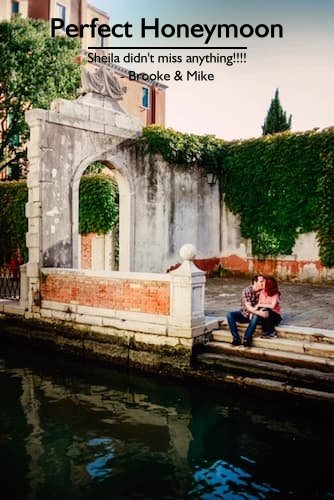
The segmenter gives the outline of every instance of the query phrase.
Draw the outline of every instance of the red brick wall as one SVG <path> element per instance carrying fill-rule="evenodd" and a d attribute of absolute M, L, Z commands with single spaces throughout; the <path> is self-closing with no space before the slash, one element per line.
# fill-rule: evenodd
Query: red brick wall
<path fill-rule="evenodd" d="M 293 259 L 272 259 L 260 260 L 253 258 L 242 259 L 234 254 L 232 256 L 221 258 L 220 261 L 225 268 L 233 272 L 240 274 L 260 273 L 267 275 L 287 276 L 293 278 L 299 277 L 303 272 L 303 268 L 311 264 L 314 265 L 320 279 L 321 272 L 326 268 L 318 261 L 310 261 L 302 260 L 298 261 Z"/>
<path fill-rule="evenodd" d="M 92 267 L 92 238 L 93 238 L 95 234 L 91 233 L 89 233 L 89 234 L 81 236 L 81 268 L 84 269 L 91 269 Z"/>
<path fill-rule="evenodd" d="M 169 283 L 165 282 L 136 280 L 134 279 L 128 280 L 109 278 L 102 278 L 95 276 L 85 276 L 81 274 L 65 273 L 59 274 L 51 274 L 44 276 L 41 285 L 41 294 L 42 300 L 52 301 L 70 304 L 73 301 L 83 306 L 95 307 L 154 314 L 169 315 Z"/>
<path fill-rule="evenodd" d="M 195 259 L 194 262 L 198 268 L 208 273 L 217 270 L 220 264 L 224 269 L 236 275 L 243 276 L 247 276 L 258 273 L 266 275 L 275 275 L 279 278 L 288 279 L 302 279 L 303 274 L 307 275 L 307 271 L 303 268 L 310 265 L 314 266 L 317 274 L 317 279 L 322 280 L 321 275 L 327 269 L 318 261 L 298 261 L 294 259 L 289 260 L 288 258 L 282 259 L 281 258 L 261 260 L 254 258 L 242 258 L 237 255 L 230 255 L 230 256 L 218 258 L 216 257 L 205 259 Z M 176 263 L 167 270 L 169 272 L 180 266 L 180 263 Z"/>

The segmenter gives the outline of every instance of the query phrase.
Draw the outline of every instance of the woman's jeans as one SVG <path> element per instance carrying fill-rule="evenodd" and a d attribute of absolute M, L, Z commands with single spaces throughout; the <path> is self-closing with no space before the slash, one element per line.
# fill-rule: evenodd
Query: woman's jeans
<path fill-rule="evenodd" d="M 262 328 L 264 333 L 270 333 L 274 332 L 275 328 L 280 322 L 282 318 L 279 314 L 275 312 L 268 308 L 266 308 L 262 310 L 264 310 L 268 312 L 268 317 L 262 319 Z"/>

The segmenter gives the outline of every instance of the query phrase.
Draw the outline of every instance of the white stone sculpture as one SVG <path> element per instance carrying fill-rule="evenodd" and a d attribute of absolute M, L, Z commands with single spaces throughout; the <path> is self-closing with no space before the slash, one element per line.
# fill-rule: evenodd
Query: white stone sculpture
<path fill-rule="evenodd" d="M 96 72 L 89 71 L 85 68 L 83 69 L 82 78 L 82 87 L 83 93 L 93 93 L 108 97 L 115 101 L 122 100 L 125 93 L 126 93 L 127 89 L 126 87 L 121 87 L 119 82 L 113 71 L 109 69 L 105 66 L 101 65 Z"/>

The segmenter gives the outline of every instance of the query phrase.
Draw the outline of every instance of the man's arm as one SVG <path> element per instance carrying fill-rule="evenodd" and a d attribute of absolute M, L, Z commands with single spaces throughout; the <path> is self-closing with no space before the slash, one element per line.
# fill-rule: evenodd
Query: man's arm
<path fill-rule="evenodd" d="M 248 287 L 244 289 L 242 293 L 242 299 L 243 303 L 247 310 L 249 312 L 253 314 L 255 313 L 256 309 L 257 308 L 252 305 L 253 295 L 253 293 L 250 287 Z"/>

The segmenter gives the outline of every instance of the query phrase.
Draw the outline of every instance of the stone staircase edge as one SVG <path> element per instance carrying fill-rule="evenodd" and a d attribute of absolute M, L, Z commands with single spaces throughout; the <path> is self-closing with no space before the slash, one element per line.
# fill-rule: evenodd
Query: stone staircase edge
<path fill-rule="evenodd" d="M 284 323 L 279 325 L 275 328 L 277 332 L 296 333 L 315 335 L 322 335 L 334 338 L 334 329 L 317 328 L 313 327 L 301 326 L 297 325 L 285 324 Z M 229 328 L 225 318 L 223 321 L 219 321 L 220 329 L 223 327 Z M 241 329 L 245 329 L 247 326 L 247 324 L 237 324 Z"/>
<path fill-rule="evenodd" d="M 267 360 L 280 358 L 287 362 L 291 362 L 313 363 L 326 367 L 332 368 L 334 371 L 334 359 L 326 357 L 315 356 L 310 354 L 298 353 L 291 353 L 287 351 L 280 351 L 272 349 L 268 349 L 257 347 L 246 348 L 243 346 L 233 346 L 225 342 L 219 342 L 211 341 L 207 346 L 207 348 L 220 350 L 226 353 L 226 352 L 238 354 L 247 357 L 255 358 L 257 355 L 261 359 L 265 359 Z"/>
<path fill-rule="evenodd" d="M 321 400 L 334 403 L 334 393 L 323 390 L 318 390 L 298 385 L 292 385 L 284 381 L 275 380 L 259 377 L 250 377 L 241 375 L 225 374 L 221 376 L 222 382 L 231 383 L 244 387 L 253 387 L 257 389 L 262 389 L 274 393 L 283 393 L 297 397 L 304 397 L 313 400 Z"/>
<path fill-rule="evenodd" d="M 290 339 L 283 337 L 279 337 L 272 339 L 263 339 L 257 335 L 254 335 L 253 340 L 253 346 L 258 347 L 266 347 L 272 350 L 301 353 L 306 353 L 309 351 L 323 351 L 324 356 L 334 357 L 334 344 L 325 342 L 316 342 L 309 340 L 301 339 L 303 340 Z M 212 341 L 225 343 L 230 345 L 232 338 L 229 332 L 222 330 L 212 332 Z"/>

